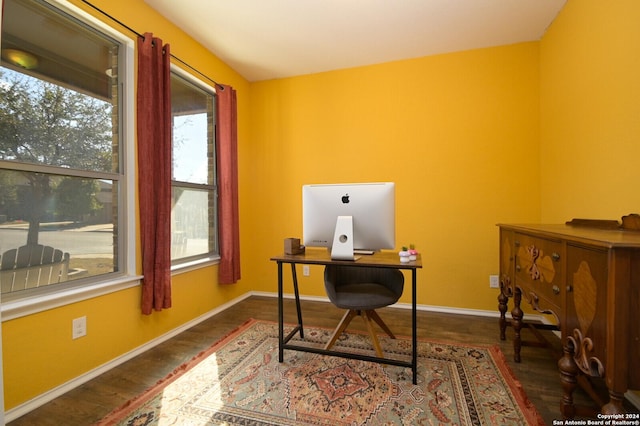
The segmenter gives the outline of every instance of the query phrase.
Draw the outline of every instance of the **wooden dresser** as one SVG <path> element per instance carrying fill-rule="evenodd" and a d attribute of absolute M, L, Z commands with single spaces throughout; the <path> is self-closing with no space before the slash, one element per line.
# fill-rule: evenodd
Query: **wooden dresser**
<path fill-rule="evenodd" d="M 635 215 L 623 218 L 623 226 L 616 221 L 574 220 L 566 224 L 550 225 L 522 225 L 500 224 L 500 295 L 498 299 L 500 314 L 500 336 L 504 341 L 507 322 L 505 314 L 512 298 L 511 323 L 515 331 L 514 356 L 516 362 L 520 362 L 521 342 L 520 331 L 524 325 L 520 303 L 523 298 L 534 310 L 554 316 L 561 335 L 564 352 L 558 363 L 563 396 L 560 406 L 564 418 L 572 418 L 577 414 L 572 395 L 579 379 L 594 377 L 603 378 L 609 392 L 609 401 L 601 401 L 601 413 L 624 413 L 623 405 L 624 393 L 629 389 L 640 389 L 640 230 L 627 228 L 628 223 L 633 228 L 640 218 Z"/>

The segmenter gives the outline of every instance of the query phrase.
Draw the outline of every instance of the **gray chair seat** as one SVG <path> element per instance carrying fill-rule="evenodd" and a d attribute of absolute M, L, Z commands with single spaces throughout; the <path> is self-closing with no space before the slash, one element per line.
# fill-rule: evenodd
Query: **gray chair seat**
<path fill-rule="evenodd" d="M 386 287 L 377 283 L 358 283 L 354 284 L 347 284 L 343 285 L 336 291 L 334 300 L 332 302 L 338 307 L 344 309 L 353 309 L 357 310 L 378 309 L 393 304 L 398 300 L 399 296 Z"/>

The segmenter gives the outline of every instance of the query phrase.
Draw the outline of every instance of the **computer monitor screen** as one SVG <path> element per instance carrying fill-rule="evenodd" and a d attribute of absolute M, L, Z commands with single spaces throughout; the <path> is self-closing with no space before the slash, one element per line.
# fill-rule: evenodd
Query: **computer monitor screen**
<path fill-rule="evenodd" d="M 310 185 L 304 185 L 302 189 L 303 209 L 303 245 L 313 247 L 332 247 L 339 217 L 344 218 L 350 218 L 352 225 L 352 235 L 348 235 L 352 240 L 354 250 L 368 250 L 395 249 L 395 184 L 391 182 L 377 183 L 320 184 Z"/>

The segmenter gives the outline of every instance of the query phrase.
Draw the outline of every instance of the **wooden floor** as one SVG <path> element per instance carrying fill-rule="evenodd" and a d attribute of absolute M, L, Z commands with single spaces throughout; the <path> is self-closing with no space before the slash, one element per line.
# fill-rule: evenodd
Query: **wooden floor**
<path fill-rule="evenodd" d="M 277 321 L 277 299 L 264 297 L 250 297 L 173 338 L 10 423 L 10 426 L 31 425 L 89 425 L 157 382 L 178 366 L 187 361 L 235 328 L 250 318 Z M 522 353 L 523 363 L 513 363 L 512 328 L 507 328 L 507 341 L 499 341 L 497 319 L 428 312 L 418 312 L 418 337 L 428 338 L 463 343 L 486 344 L 498 344 L 506 356 L 512 370 L 523 386 L 528 397 L 534 404 L 548 425 L 560 417 L 558 408 L 561 395 L 558 373 L 553 353 L 547 348 L 533 347 L 523 347 Z M 344 312 L 327 303 L 303 301 L 302 306 L 304 324 L 331 327 L 336 326 Z M 411 335 L 411 318 L 409 309 L 386 308 L 378 311 L 384 320 L 397 335 Z M 285 322 L 296 322 L 295 306 L 291 300 L 285 300 Z M 560 342 L 551 332 L 543 331 L 545 335 L 553 341 L 555 350 L 560 351 Z M 574 399 L 580 403 L 589 403 L 584 393 L 577 391 Z M 535 340 L 530 331 L 523 331 L 523 337 L 528 340 Z M 360 321 L 355 319 L 350 327 L 364 329 Z"/>

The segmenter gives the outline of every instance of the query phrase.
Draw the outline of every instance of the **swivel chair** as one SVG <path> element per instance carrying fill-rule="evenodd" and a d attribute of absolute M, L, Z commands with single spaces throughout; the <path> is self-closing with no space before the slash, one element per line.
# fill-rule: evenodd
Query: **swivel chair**
<path fill-rule="evenodd" d="M 331 348 L 355 316 L 361 316 L 364 320 L 372 340 L 377 356 L 383 358 L 383 353 L 379 341 L 373 327 L 374 320 L 390 337 L 395 339 L 394 335 L 374 310 L 396 303 L 402 294 L 404 285 L 404 276 L 400 270 L 387 268 L 363 267 L 336 265 L 326 265 L 324 273 L 324 284 L 329 299 L 334 305 L 347 311 L 325 347 L 327 350 Z"/>

